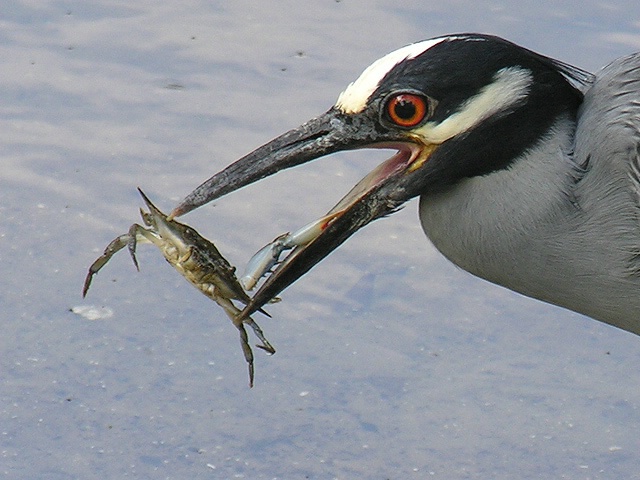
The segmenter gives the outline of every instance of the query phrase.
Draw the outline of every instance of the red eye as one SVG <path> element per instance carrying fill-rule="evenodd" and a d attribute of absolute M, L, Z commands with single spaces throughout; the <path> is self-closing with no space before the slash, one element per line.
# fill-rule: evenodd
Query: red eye
<path fill-rule="evenodd" d="M 392 122 L 401 127 L 412 127 L 417 125 L 424 119 L 427 114 L 428 108 L 426 99 L 419 95 L 408 93 L 402 93 L 391 98 L 387 103 L 386 107 L 388 116 Z"/>

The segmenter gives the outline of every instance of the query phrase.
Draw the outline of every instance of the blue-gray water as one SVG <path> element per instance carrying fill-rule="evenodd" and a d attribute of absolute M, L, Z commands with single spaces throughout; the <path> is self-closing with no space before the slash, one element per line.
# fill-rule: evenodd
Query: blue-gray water
<path fill-rule="evenodd" d="M 0 302 L 0 475 L 6 478 L 89 479 L 133 478 L 362 479 L 587 479 L 640 478 L 640 338 L 579 316 L 519 296 L 476 279 L 448 264 L 426 241 L 417 221 L 416 203 L 364 229 L 289 290 L 260 323 L 278 352 L 273 358 L 256 351 L 256 387 L 250 391 L 236 331 L 217 306 L 192 288 L 150 247 L 139 247 L 140 274 L 125 253 L 118 254 L 96 278 L 86 301 L 79 296 L 86 269 L 109 241 L 138 219 L 139 198 L 135 188 L 140 185 L 162 209 L 169 210 L 196 185 L 239 156 L 330 107 L 341 90 L 376 58 L 407 43 L 445 33 L 473 30 L 501 35 L 535 50 L 591 70 L 640 47 L 640 6 L 637 1 L 448 2 L 342 1 L 221 2 L 5 1 L 0 10 Z M 217 243 L 228 259 L 241 267 L 257 249 L 282 232 L 300 227 L 326 211 L 388 151 L 339 154 L 260 182 L 190 214 L 184 219 Z M 103 308 L 103 317 L 92 321 L 69 310 L 88 306 Z"/>

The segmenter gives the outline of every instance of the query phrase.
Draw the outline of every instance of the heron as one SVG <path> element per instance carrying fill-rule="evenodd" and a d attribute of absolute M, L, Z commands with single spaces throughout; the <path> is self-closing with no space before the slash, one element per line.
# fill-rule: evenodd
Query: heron
<path fill-rule="evenodd" d="M 640 334 L 640 52 L 619 58 L 594 75 L 496 36 L 464 33 L 437 37 L 405 46 L 375 61 L 339 95 L 336 103 L 327 111 L 254 150 L 202 183 L 173 210 L 172 215 L 179 216 L 215 199 L 282 170 L 339 151 L 366 148 L 392 149 L 397 152 L 362 179 L 331 211 L 327 221 L 310 242 L 296 247 L 265 281 L 243 313 L 247 316 L 302 276 L 350 236 L 375 219 L 389 215 L 413 197 L 419 197 L 419 217 L 426 236 L 447 259 L 476 276 L 527 296 L 577 312 L 635 334 Z"/>

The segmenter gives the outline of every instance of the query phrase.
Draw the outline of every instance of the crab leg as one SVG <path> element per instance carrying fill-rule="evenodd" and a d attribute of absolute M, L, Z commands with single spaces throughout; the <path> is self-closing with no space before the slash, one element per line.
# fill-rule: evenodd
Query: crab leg
<path fill-rule="evenodd" d="M 274 266 L 280 263 L 280 257 L 284 251 L 308 244 L 320 235 L 340 212 L 333 212 L 314 221 L 297 230 L 293 233 L 286 233 L 279 236 L 273 241 L 262 248 L 251 258 L 247 264 L 244 275 L 239 280 L 243 287 L 249 291 L 253 289 L 262 277 L 271 271 Z"/>

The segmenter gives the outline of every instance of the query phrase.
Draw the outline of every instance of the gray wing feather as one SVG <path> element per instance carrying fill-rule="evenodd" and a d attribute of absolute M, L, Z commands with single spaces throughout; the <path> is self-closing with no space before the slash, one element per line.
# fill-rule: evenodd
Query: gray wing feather
<path fill-rule="evenodd" d="M 637 168 L 640 139 L 640 52 L 617 59 L 597 73 L 593 86 L 586 92 L 583 104 L 579 114 L 579 121 L 576 136 L 576 160 L 583 168 L 596 167 L 593 162 L 603 163 L 602 169 L 613 168 L 628 173 L 630 168 Z"/>
<path fill-rule="evenodd" d="M 583 104 L 579 112 L 576 134 L 574 160 L 585 172 L 576 188 L 576 192 L 585 211 L 590 213 L 584 225 L 590 233 L 589 241 L 599 242 L 610 257 L 609 266 L 615 265 L 615 259 L 621 260 L 619 275 L 635 282 L 640 278 L 640 52 L 617 59 L 597 73 L 593 86 L 586 92 Z"/>

